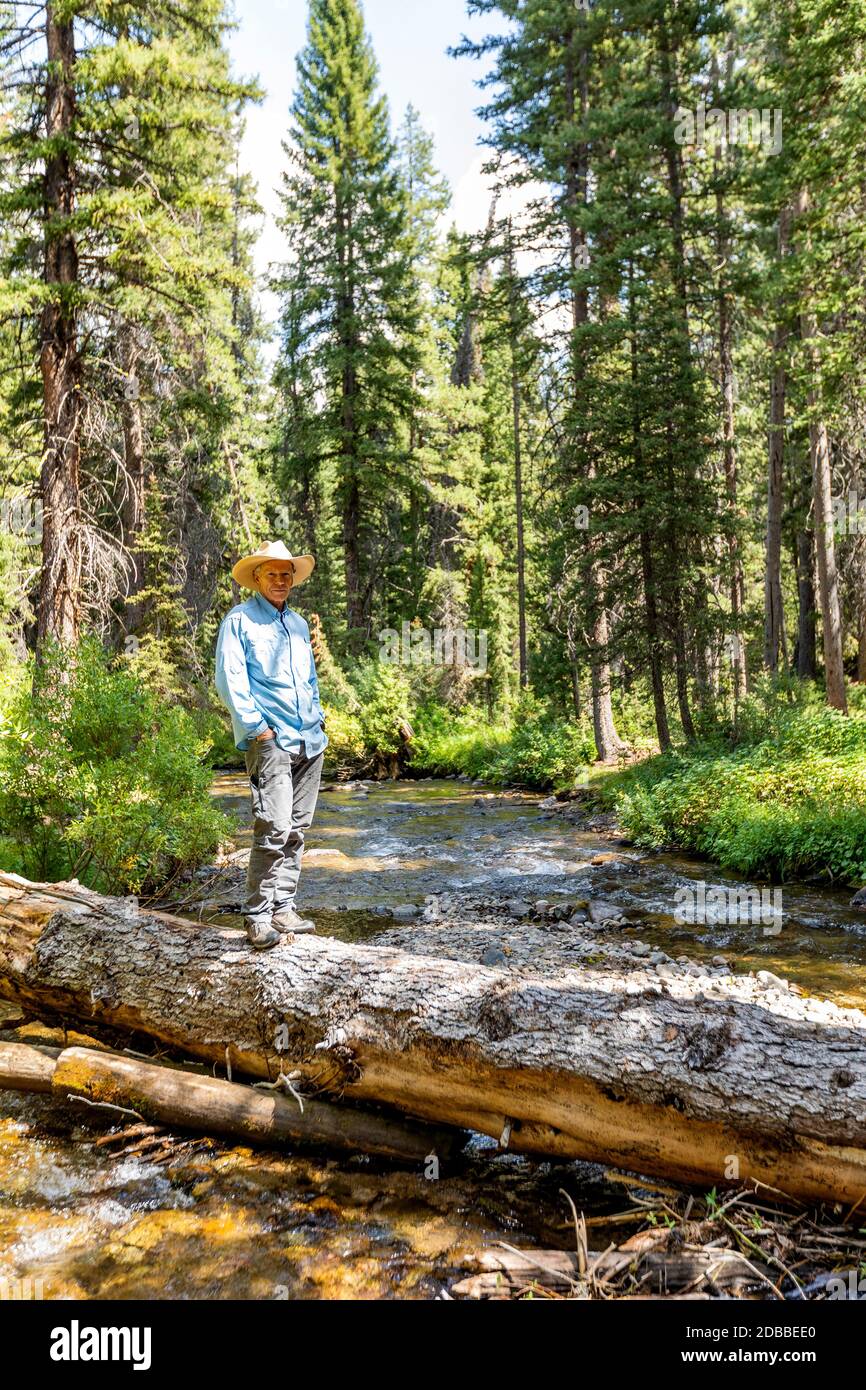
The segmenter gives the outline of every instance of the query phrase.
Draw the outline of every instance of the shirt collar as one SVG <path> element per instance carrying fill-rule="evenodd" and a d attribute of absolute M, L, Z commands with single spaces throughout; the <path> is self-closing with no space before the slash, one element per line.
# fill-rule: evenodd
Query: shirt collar
<path fill-rule="evenodd" d="M 277 609 L 257 591 L 253 595 L 253 601 L 257 604 L 258 610 L 267 620 L 276 621 L 280 620 L 280 610 Z M 287 606 L 284 606 L 283 613 L 287 612 Z"/>

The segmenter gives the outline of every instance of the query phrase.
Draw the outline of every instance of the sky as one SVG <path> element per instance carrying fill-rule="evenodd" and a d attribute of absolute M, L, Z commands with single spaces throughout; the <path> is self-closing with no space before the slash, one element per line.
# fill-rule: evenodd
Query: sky
<path fill-rule="evenodd" d="M 379 65 L 381 87 L 389 101 L 393 128 L 397 126 L 410 100 L 419 110 L 424 127 L 434 136 L 438 166 L 451 185 L 453 200 L 448 216 L 463 231 L 476 231 L 485 224 L 490 204 L 489 183 L 480 170 L 491 151 L 479 142 L 484 129 L 474 110 L 485 101 L 485 94 L 473 84 L 487 64 L 447 57 L 446 49 L 466 34 L 473 39 L 483 37 L 491 29 L 490 17 L 468 19 L 464 0 L 363 0 L 365 21 Z M 248 107 L 241 156 L 242 168 L 254 177 L 266 216 L 256 252 L 257 271 L 263 276 L 269 263 L 283 259 L 285 242 L 274 221 L 280 207 L 276 192 L 283 163 L 282 141 L 286 136 L 295 79 L 295 56 L 306 40 L 306 0 L 235 0 L 236 31 L 230 36 L 229 45 L 236 74 L 257 79 L 267 94 L 261 105 Z M 262 294 L 262 305 L 268 318 L 274 319 L 277 309 L 271 296 Z"/>

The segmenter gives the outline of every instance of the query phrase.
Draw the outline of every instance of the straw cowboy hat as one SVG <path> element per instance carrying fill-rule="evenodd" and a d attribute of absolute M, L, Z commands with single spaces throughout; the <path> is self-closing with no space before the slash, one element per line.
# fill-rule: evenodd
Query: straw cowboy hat
<path fill-rule="evenodd" d="M 294 573 L 293 589 L 307 580 L 315 565 L 315 559 L 312 555 L 294 556 L 281 541 L 269 543 L 250 554 L 239 559 L 232 569 L 232 576 L 239 586 L 252 589 L 257 589 L 252 573 L 258 566 L 268 562 L 289 563 Z"/>

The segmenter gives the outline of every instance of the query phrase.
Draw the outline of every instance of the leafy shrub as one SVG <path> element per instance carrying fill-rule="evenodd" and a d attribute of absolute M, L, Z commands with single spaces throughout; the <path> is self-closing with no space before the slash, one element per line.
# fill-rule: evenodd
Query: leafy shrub
<path fill-rule="evenodd" d="M 552 717 L 547 709 L 528 692 L 523 692 L 517 705 L 510 739 L 487 762 L 479 775 L 496 784 L 516 784 L 544 789 L 554 786 L 569 786 L 595 757 L 595 747 L 591 732 L 584 724 Z"/>
<path fill-rule="evenodd" d="M 767 708 L 751 724 L 752 735 L 760 740 L 732 748 L 706 745 L 653 758 L 611 778 L 599 793 L 614 804 L 624 830 L 640 845 L 657 849 L 677 847 L 705 855 L 739 873 L 773 878 L 816 877 L 856 884 L 866 880 L 866 718 L 860 714 L 848 717 L 807 700 L 792 706 Z"/>
<path fill-rule="evenodd" d="M 412 753 L 412 766 L 415 771 L 436 775 L 465 774 L 472 777 L 481 777 L 481 770 L 510 738 L 511 724 L 501 719 L 491 721 L 486 711 L 471 705 L 457 712 L 437 702 L 427 702 L 418 709 L 413 723 L 414 737 Z"/>
<path fill-rule="evenodd" d="M 359 663 L 353 683 L 359 700 L 359 709 L 356 716 L 365 749 L 372 753 L 391 754 L 398 752 L 404 744 L 399 731 L 402 723 L 411 724 L 411 703 L 409 683 L 405 673 L 399 665 L 372 659 Z"/>
<path fill-rule="evenodd" d="M 456 714 L 435 705 L 424 706 L 417 717 L 413 767 L 439 774 L 462 773 L 500 785 L 515 784 L 543 789 L 559 785 L 571 785 L 575 777 L 596 756 L 591 732 L 583 725 L 551 716 L 546 707 L 529 692 L 523 692 L 510 719 L 501 716 L 492 722 L 484 710 L 470 707 Z"/>
<path fill-rule="evenodd" d="M 4 865 L 14 865 L 28 877 L 51 881 L 74 876 L 87 885 L 109 893 L 152 893 L 182 870 L 208 861 L 233 826 L 215 807 L 209 795 L 208 740 L 199 738 L 192 717 L 176 702 L 167 703 L 141 685 L 131 671 L 113 667 L 97 640 L 84 639 L 72 657 L 57 648 L 48 654 L 42 668 L 34 671 L 35 684 L 21 687 L 0 727 L 0 851 Z"/>
<path fill-rule="evenodd" d="M 365 745 L 364 733 L 359 715 L 323 703 L 328 741 L 328 745 L 325 751 L 325 762 L 330 766 L 350 769 L 363 761 Z"/>

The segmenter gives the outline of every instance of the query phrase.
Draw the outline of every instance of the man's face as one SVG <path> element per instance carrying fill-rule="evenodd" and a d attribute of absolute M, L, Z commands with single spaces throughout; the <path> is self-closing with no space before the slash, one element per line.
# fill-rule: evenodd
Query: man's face
<path fill-rule="evenodd" d="M 291 589 L 293 582 L 293 570 L 290 562 L 270 562 L 257 569 L 255 577 L 263 596 L 279 608 L 285 601 Z"/>

